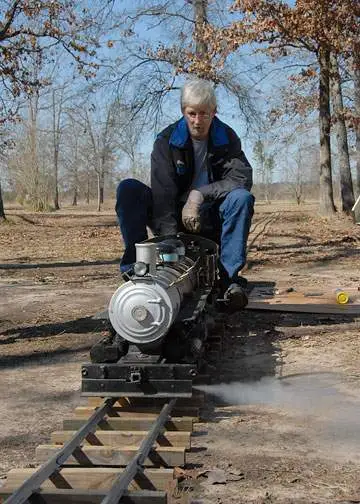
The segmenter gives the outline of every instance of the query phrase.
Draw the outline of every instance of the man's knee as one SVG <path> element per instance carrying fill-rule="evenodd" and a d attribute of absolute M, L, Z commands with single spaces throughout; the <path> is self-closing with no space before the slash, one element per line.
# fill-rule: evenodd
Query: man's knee
<path fill-rule="evenodd" d="M 223 210 L 229 209 L 236 210 L 240 210 L 245 209 L 252 213 L 253 211 L 255 199 L 253 195 L 247 190 L 242 188 L 238 188 L 233 190 L 234 191 L 229 192 L 221 206 L 222 206 Z"/>
<path fill-rule="evenodd" d="M 121 199 L 122 198 L 133 197 L 141 193 L 144 189 L 144 184 L 141 182 L 135 179 L 129 178 L 130 179 L 125 179 L 121 181 L 118 185 L 116 193 L 117 200 Z"/>
<path fill-rule="evenodd" d="M 117 214 L 126 211 L 130 208 L 144 209 L 145 212 L 149 212 L 152 204 L 152 195 L 150 187 L 135 179 L 125 179 L 118 184 L 116 195 L 116 204 L 115 209 Z"/>

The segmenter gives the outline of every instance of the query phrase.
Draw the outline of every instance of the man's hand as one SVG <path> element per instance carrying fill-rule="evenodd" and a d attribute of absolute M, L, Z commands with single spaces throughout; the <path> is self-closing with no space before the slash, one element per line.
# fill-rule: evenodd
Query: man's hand
<path fill-rule="evenodd" d="M 182 213 L 182 221 L 186 229 L 191 232 L 196 233 L 200 232 L 200 207 L 204 200 L 204 198 L 200 191 L 196 190 L 191 190 L 188 196 L 188 198 L 183 208 Z"/>

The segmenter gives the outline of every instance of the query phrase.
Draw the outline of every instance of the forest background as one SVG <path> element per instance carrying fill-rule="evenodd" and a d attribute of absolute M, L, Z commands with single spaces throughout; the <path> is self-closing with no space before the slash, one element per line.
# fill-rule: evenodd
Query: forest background
<path fill-rule="evenodd" d="M 219 117 L 233 127 L 241 137 L 244 150 L 254 168 L 255 194 L 259 200 L 292 199 L 299 205 L 307 199 L 319 200 L 319 215 L 350 214 L 360 193 L 360 6 L 357 0 L 299 0 L 295 2 L 252 0 L 154 0 L 68 1 L 0 0 L 0 219 L 6 221 L 6 205 L 14 202 L 34 211 L 56 211 L 63 205 L 95 202 L 99 212 L 106 199 L 113 199 L 117 182 L 129 176 L 148 182 L 151 145 L 160 129 L 180 117 L 179 91 L 186 78 L 203 77 L 215 84 L 219 102 Z"/>

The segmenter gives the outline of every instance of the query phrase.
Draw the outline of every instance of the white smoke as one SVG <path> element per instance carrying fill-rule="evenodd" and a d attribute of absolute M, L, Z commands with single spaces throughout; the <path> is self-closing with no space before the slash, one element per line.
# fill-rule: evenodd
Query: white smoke
<path fill-rule="evenodd" d="M 334 374 L 327 373 L 319 375 L 295 375 L 281 378 L 265 377 L 258 381 L 254 382 L 239 382 L 225 383 L 210 385 L 196 386 L 197 389 L 218 397 L 228 404 L 239 405 L 261 404 L 274 406 L 287 407 L 287 406 L 304 409 L 304 408 L 310 412 L 319 408 L 330 407 L 342 397 L 336 387 L 338 380 Z"/>
<path fill-rule="evenodd" d="M 267 377 L 255 382 L 238 382 L 199 386 L 195 386 L 198 389 L 219 398 L 229 405 L 263 405 L 278 409 L 299 420 L 307 418 L 306 422 L 300 421 L 300 425 L 311 425 L 312 432 L 318 436 L 319 443 L 330 447 L 339 455 L 349 459 L 353 456 L 357 458 L 360 451 L 360 391 L 343 381 L 342 377 L 334 373 L 317 373 L 305 375 L 296 375 L 278 378 Z"/>

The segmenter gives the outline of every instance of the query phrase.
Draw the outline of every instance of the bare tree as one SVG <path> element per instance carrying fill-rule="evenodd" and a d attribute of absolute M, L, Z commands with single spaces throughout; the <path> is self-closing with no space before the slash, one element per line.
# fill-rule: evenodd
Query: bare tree
<path fill-rule="evenodd" d="M 278 158 L 282 160 L 281 172 L 284 178 L 283 179 L 288 192 L 293 196 L 298 205 L 304 202 L 306 198 L 317 198 L 319 186 L 318 169 L 320 162 L 320 154 L 315 136 L 316 125 L 312 120 L 304 123 L 298 128 L 296 135 L 288 135 L 284 137 L 279 145 L 277 154 Z"/>
<path fill-rule="evenodd" d="M 331 95 L 333 107 L 333 119 L 335 122 L 340 172 L 340 185 L 342 206 L 342 210 L 347 214 L 351 214 L 352 208 L 355 202 L 350 164 L 349 150 L 348 146 L 347 131 L 345 122 L 343 100 L 338 61 L 336 55 L 331 55 Z"/>
<path fill-rule="evenodd" d="M 316 179 L 311 176 L 311 172 L 316 175 L 316 170 L 312 170 L 313 166 L 318 166 L 319 162 L 319 153 L 315 146 L 305 145 L 303 141 L 301 141 L 294 154 L 286 156 L 288 160 L 285 171 L 288 181 L 288 188 L 294 196 L 297 203 L 299 205 L 305 201 L 305 197 L 308 191 L 308 187 L 316 183 Z"/>
<path fill-rule="evenodd" d="M 197 36 L 198 31 L 207 23 L 207 14 L 208 0 L 194 0 L 193 2 L 195 26 L 194 35 L 196 46 L 195 50 L 198 57 L 206 56 L 207 46 L 203 39 L 198 39 Z"/>
<path fill-rule="evenodd" d="M 264 142 L 261 140 L 257 140 L 255 144 L 253 153 L 255 159 L 257 163 L 257 168 L 256 170 L 259 178 L 259 182 L 263 185 L 264 191 L 264 197 L 267 202 L 271 201 L 270 200 L 270 186 L 272 182 L 273 173 L 275 166 L 274 154 L 266 154 L 265 149 Z"/>
<path fill-rule="evenodd" d="M 73 131 L 73 135 L 74 135 L 72 139 L 73 143 L 73 149 L 71 155 L 72 155 L 71 160 L 69 164 L 68 172 L 70 175 L 70 180 L 72 195 L 72 206 L 77 206 L 78 202 L 79 192 L 79 161 L 80 163 L 79 154 L 79 134 L 77 128 Z"/>
<path fill-rule="evenodd" d="M 318 56 L 319 60 L 319 118 L 320 140 L 320 196 L 319 213 L 326 216 L 331 215 L 336 212 L 333 193 L 331 153 L 330 136 L 331 117 L 330 112 L 330 51 L 320 47 Z"/>
<path fill-rule="evenodd" d="M 123 14 L 119 21 L 124 37 L 114 43 L 121 45 L 121 64 L 111 67 L 111 74 L 108 78 L 104 77 L 103 84 L 115 85 L 117 94 L 123 101 L 125 96 L 129 97 L 128 103 L 132 108 L 132 115 L 136 116 L 142 110 L 144 121 L 157 130 L 163 118 L 163 106 L 171 100 L 171 92 L 179 90 L 185 76 L 197 76 L 212 80 L 211 76 L 205 76 L 198 65 L 192 67 L 187 60 L 190 48 L 201 59 L 205 61 L 209 56 L 206 43 L 198 36 L 201 27 L 207 24 L 209 19 L 224 26 L 230 18 L 227 8 L 232 3 L 228 0 L 221 1 L 223 8 L 219 7 L 219 3 L 207 0 L 173 0 L 139 0 Z M 257 119 L 255 106 L 249 89 L 252 84 L 248 72 L 244 70 L 245 60 L 239 57 L 223 67 L 223 71 L 218 73 L 215 84 L 226 90 L 228 96 L 236 101 L 243 116 L 248 123 Z M 140 31 L 142 38 L 140 40 L 138 27 L 145 24 L 148 29 Z"/>
<path fill-rule="evenodd" d="M 7 144 L 6 140 L 5 142 L 2 142 L 2 146 L 0 148 L 0 223 L 2 220 L 6 220 L 5 208 L 4 207 L 2 191 L 1 178 L 1 176 L 6 164 L 6 148 L 3 146 Z"/>
<path fill-rule="evenodd" d="M 59 0 L 0 0 L 0 72 L 1 76 L 0 85 L 0 122 L 4 122 L 15 115 L 16 109 L 16 100 L 23 94 L 27 95 L 42 86 L 48 84 L 47 79 L 43 79 L 41 75 L 28 72 L 28 59 L 36 55 L 42 67 L 47 58 L 51 59 L 55 51 L 59 48 L 75 62 L 79 70 L 87 77 L 93 76 L 97 69 L 96 50 L 99 46 L 98 34 L 112 9 L 113 1 L 101 2 L 94 1 L 89 9 L 86 4 L 72 0 L 63 1 Z"/>
<path fill-rule="evenodd" d="M 73 96 L 70 103 L 66 104 L 63 109 L 65 118 L 62 130 L 63 139 L 62 144 L 62 156 L 64 175 L 66 182 L 66 187 L 71 196 L 73 206 L 77 206 L 79 198 L 83 195 L 87 204 L 90 204 L 90 197 L 92 181 L 94 174 L 92 166 L 93 162 L 92 156 L 92 148 L 89 144 L 88 132 L 86 122 L 86 114 L 84 110 L 86 106 L 83 102 L 83 95 L 80 104 L 75 102 L 78 97 Z"/>
<path fill-rule="evenodd" d="M 26 202 L 34 211 L 43 211 L 48 209 L 51 196 L 51 160 L 47 136 L 39 127 L 40 99 L 38 91 L 27 98 L 27 116 L 17 127 L 18 135 L 13 147 L 7 153 L 9 173 L 17 195 L 18 200 L 22 203 Z"/>
<path fill-rule="evenodd" d="M 34 210 L 43 210 L 43 199 L 40 193 L 40 169 L 38 155 L 38 147 L 37 128 L 39 105 L 39 92 L 37 91 L 29 100 L 28 112 L 29 112 L 28 129 L 29 166 L 29 176 L 27 177 L 30 183 L 28 193 L 27 193 L 30 198 Z"/>
<path fill-rule="evenodd" d="M 64 85 L 58 90 L 60 91 L 58 101 L 58 103 L 56 99 L 56 89 L 52 89 L 52 137 L 53 159 L 54 192 L 53 197 L 53 202 L 55 211 L 60 209 L 59 200 L 59 161 L 60 145 L 62 133 L 61 121 L 63 112 L 64 98 Z"/>
<path fill-rule="evenodd" d="M 354 111 L 356 119 L 355 127 L 356 143 L 356 192 L 358 197 L 360 194 L 360 56 L 358 55 L 355 61 L 354 78 Z"/>
<path fill-rule="evenodd" d="M 6 220 L 6 218 L 4 206 L 3 201 L 2 192 L 1 179 L 0 182 L 0 221 L 2 220 Z"/>
<path fill-rule="evenodd" d="M 96 113 L 92 115 L 90 109 L 85 109 L 84 117 L 86 132 L 88 136 L 91 150 L 89 160 L 96 174 L 97 182 L 97 189 L 98 199 L 97 208 L 99 212 L 104 201 L 104 189 L 105 177 L 115 160 L 115 154 L 118 146 L 117 135 L 117 124 L 116 115 L 119 111 L 117 102 L 111 102 L 100 108 L 100 116 L 96 117 Z M 97 112 L 95 106 L 92 111 Z"/>

